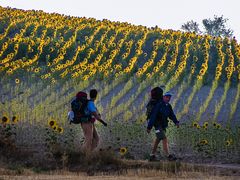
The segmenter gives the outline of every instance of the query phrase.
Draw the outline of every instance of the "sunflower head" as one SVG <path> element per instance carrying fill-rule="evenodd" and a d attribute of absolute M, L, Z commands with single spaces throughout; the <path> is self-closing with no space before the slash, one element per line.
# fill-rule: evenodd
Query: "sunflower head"
<path fill-rule="evenodd" d="M 207 143 L 209 142 L 205 139 L 204 139 L 200 141 L 200 144 L 205 145 L 209 144 Z"/>
<path fill-rule="evenodd" d="M 57 124 L 51 127 L 54 131 L 58 131 L 58 127 Z"/>
<path fill-rule="evenodd" d="M 11 122 L 10 121 L 8 117 L 7 116 L 3 116 L 2 118 L 2 122 L 3 124 L 7 124 Z"/>
<path fill-rule="evenodd" d="M 119 151 L 120 155 L 123 156 L 127 153 L 127 148 L 125 147 L 121 147 Z"/>
<path fill-rule="evenodd" d="M 37 68 L 33 71 L 36 73 L 39 73 L 39 68 Z"/>
<path fill-rule="evenodd" d="M 21 83 L 20 82 L 20 81 L 17 77 L 15 80 L 16 85 L 17 84 Z"/>
<path fill-rule="evenodd" d="M 213 126 L 216 127 L 217 125 L 216 121 L 215 123 L 214 121 Z"/>
<path fill-rule="evenodd" d="M 208 128 L 208 122 L 206 122 L 203 124 L 203 128 L 206 129 Z"/>
<path fill-rule="evenodd" d="M 193 125 L 192 123 L 193 127 L 197 128 L 198 124 L 197 122 L 193 122 Z"/>
<path fill-rule="evenodd" d="M 208 127 L 209 123 L 208 122 L 204 122 L 204 124 L 203 125 L 207 127 Z"/>
<path fill-rule="evenodd" d="M 216 126 L 217 129 L 220 129 L 221 127 L 220 123 L 219 125 L 218 123 Z"/>
<path fill-rule="evenodd" d="M 225 141 L 225 146 L 227 146 L 227 147 L 231 145 L 232 144 L 230 140 L 226 140 L 228 141 Z"/>
<path fill-rule="evenodd" d="M 17 116 L 13 116 L 12 118 L 12 122 L 15 123 L 17 123 L 19 119 L 18 118 Z"/>
<path fill-rule="evenodd" d="M 56 126 L 56 124 L 57 124 L 55 120 L 50 120 L 49 119 L 48 124 L 50 127 Z"/>
<path fill-rule="evenodd" d="M 58 127 L 57 130 L 61 135 L 64 131 L 65 130 L 61 127 Z"/>

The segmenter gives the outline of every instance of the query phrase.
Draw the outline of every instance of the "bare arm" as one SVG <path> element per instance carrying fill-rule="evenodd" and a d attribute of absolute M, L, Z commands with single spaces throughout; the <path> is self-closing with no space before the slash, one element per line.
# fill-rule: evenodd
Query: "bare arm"
<path fill-rule="evenodd" d="M 107 123 L 101 119 L 100 113 L 99 115 L 97 112 L 92 112 L 92 115 L 100 122 L 105 126 L 107 126 Z"/>

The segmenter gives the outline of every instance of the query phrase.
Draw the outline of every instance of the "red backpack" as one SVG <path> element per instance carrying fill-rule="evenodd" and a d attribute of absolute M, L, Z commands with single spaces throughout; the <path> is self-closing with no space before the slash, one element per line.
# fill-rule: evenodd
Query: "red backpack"
<path fill-rule="evenodd" d="M 70 123 L 78 124 L 82 122 L 86 122 L 90 120 L 90 114 L 87 113 L 87 105 L 89 100 L 87 98 L 87 94 L 84 92 L 81 91 L 77 93 L 75 98 L 76 99 L 72 100 L 71 105 L 72 112 L 69 112 L 70 115 L 70 113 L 74 116 L 72 117 L 68 117 Z"/>

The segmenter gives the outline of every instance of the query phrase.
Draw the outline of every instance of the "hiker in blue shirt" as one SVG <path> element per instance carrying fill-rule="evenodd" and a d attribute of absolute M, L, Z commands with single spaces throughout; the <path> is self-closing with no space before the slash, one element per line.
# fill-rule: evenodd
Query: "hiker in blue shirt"
<path fill-rule="evenodd" d="M 175 156 L 171 154 L 169 154 L 168 143 L 166 135 L 166 129 L 168 126 L 168 118 L 170 118 L 175 124 L 175 125 L 179 126 L 179 122 L 176 117 L 170 104 L 169 103 L 170 100 L 172 95 L 169 93 L 165 93 L 163 97 L 163 91 L 158 91 L 158 95 L 153 95 L 155 94 L 151 92 L 152 98 L 153 99 L 158 102 L 153 106 L 153 107 L 149 116 L 149 119 L 147 129 L 147 131 L 149 134 L 153 126 L 155 128 L 156 138 L 156 139 L 153 146 L 152 152 L 150 155 L 150 159 L 148 160 L 152 161 L 156 159 L 156 153 L 158 145 L 162 139 L 163 146 L 163 149 L 169 160 L 176 160 Z M 154 88 L 152 91 L 156 90 L 158 88 Z"/>
<path fill-rule="evenodd" d="M 101 122 L 104 126 L 107 126 L 107 123 L 102 120 L 101 117 L 101 116 L 96 107 L 94 103 L 97 97 L 97 91 L 96 89 L 92 89 L 91 91 L 90 89 L 90 100 L 88 101 L 87 108 L 88 113 L 90 117 L 90 120 L 86 122 L 82 122 L 81 125 L 84 134 L 85 140 L 84 146 L 87 153 L 89 153 L 95 149 L 98 146 L 99 142 L 99 136 L 96 129 L 94 122 L 97 120 Z"/>

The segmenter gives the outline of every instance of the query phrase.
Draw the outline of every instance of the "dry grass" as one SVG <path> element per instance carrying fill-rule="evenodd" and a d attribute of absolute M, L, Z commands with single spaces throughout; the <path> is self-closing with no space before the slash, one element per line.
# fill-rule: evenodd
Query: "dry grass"
<path fill-rule="evenodd" d="M 176 174 L 172 173 L 167 173 L 167 172 L 154 169 L 131 169 L 127 170 L 123 173 L 117 174 L 119 173 L 106 173 L 108 172 L 100 173 L 100 172 L 93 176 L 89 176 L 87 173 L 81 172 L 72 172 L 64 170 L 56 171 L 52 171 L 45 173 L 37 174 L 33 172 L 28 170 L 24 170 L 22 175 L 20 175 L 13 171 L 0 169 L 0 173 L 5 175 L 0 175 L 0 179 L 25 179 L 51 179 L 55 180 L 62 179 L 82 179 L 86 180 L 87 179 L 92 180 L 103 179 L 114 180 L 118 179 L 122 180 L 127 179 L 178 179 L 220 179 L 218 180 L 225 179 L 239 179 L 240 177 L 240 176 L 228 176 L 212 175 L 208 173 L 198 172 L 185 172 L 187 171 L 180 172 Z"/>
<path fill-rule="evenodd" d="M 87 179 L 91 180 L 100 179 L 114 179 L 112 180 L 121 179 L 180 179 L 240 179 L 240 167 L 234 166 L 230 166 L 226 167 L 222 166 L 206 165 L 194 164 L 175 162 L 152 162 L 144 161 L 113 159 L 111 155 L 107 157 L 107 155 L 103 153 L 104 154 L 97 154 L 89 159 L 85 163 L 85 168 L 80 164 L 76 160 L 71 166 L 64 168 L 52 170 L 42 171 L 37 171 L 33 168 L 25 168 L 20 166 L 13 168 L 7 168 L 6 164 L 0 164 L 0 180 L 4 179 L 57 179 Z"/>

